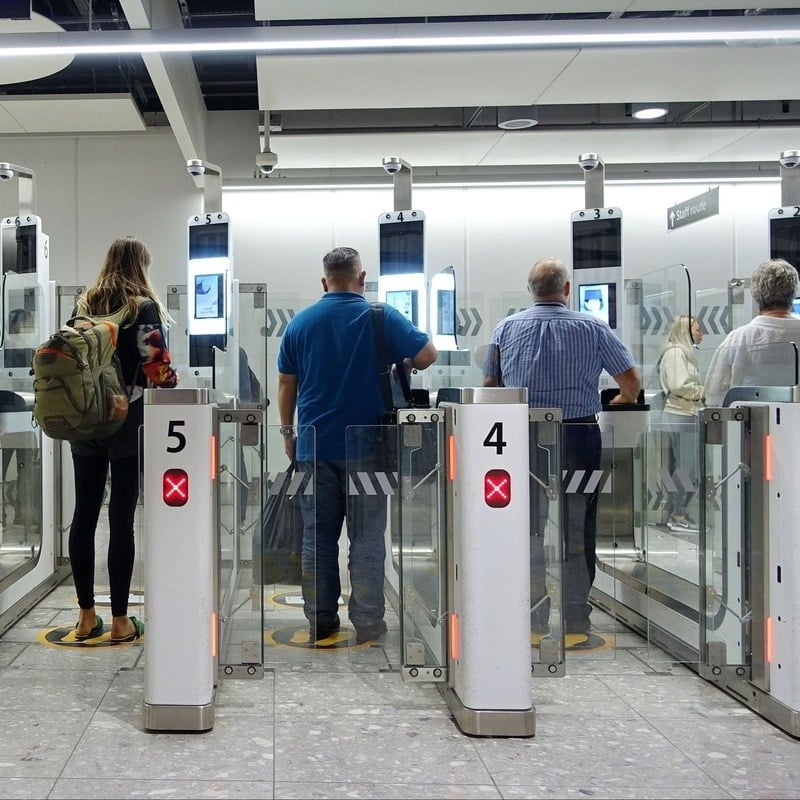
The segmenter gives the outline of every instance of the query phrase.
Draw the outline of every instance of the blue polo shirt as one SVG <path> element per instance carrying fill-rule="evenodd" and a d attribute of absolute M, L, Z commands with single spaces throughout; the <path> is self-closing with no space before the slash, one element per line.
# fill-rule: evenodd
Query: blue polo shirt
<path fill-rule="evenodd" d="M 354 425 L 377 425 L 384 408 L 378 377 L 378 357 L 370 304 L 361 294 L 350 292 L 326 292 L 315 304 L 294 315 L 283 334 L 278 355 L 278 372 L 298 377 L 298 398 L 297 413 L 299 426 L 314 426 L 316 433 L 316 448 L 302 435 L 298 441 L 297 460 L 344 460 L 346 456 L 346 427 Z M 384 305 L 384 326 L 387 352 L 391 362 L 400 363 L 405 358 L 413 358 L 426 345 L 429 336 L 412 325 L 397 309 Z"/>
<path fill-rule="evenodd" d="M 606 323 L 588 314 L 569 310 L 562 303 L 538 302 L 531 307 L 505 318 L 494 328 L 483 375 L 497 376 L 497 353 L 502 385 L 514 387 L 527 387 L 529 406 L 533 408 L 561 408 L 565 420 L 582 417 L 601 412 L 599 377 L 604 370 L 613 376 L 635 367 L 632 354 Z"/>

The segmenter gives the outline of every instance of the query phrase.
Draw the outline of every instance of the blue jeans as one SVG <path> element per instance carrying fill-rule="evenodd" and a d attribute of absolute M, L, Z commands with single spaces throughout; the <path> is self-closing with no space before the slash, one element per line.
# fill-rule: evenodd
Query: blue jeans
<path fill-rule="evenodd" d="M 298 462 L 298 470 L 314 472 L 314 495 L 302 495 L 304 534 L 302 558 L 302 582 L 305 617 L 322 625 L 332 624 L 336 617 L 341 589 L 339 569 L 339 538 L 345 521 L 349 543 L 348 567 L 350 579 L 350 593 L 348 607 L 350 621 L 357 627 L 373 626 L 383 619 L 385 610 L 384 587 L 385 536 L 387 513 L 386 497 L 381 495 L 348 495 L 348 473 L 345 461 Z"/>

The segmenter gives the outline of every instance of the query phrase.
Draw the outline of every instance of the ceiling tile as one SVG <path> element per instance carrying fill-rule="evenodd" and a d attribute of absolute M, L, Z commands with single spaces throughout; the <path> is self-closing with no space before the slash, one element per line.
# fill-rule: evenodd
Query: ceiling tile
<path fill-rule="evenodd" d="M 19 96 L 0 98 L 0 108 L 17 122 L 21 130 L 30 133 L 71 133 L 145 131 L 146 126 L 131 96 L 126 94 L 109 95 L 49 95 Z"/>

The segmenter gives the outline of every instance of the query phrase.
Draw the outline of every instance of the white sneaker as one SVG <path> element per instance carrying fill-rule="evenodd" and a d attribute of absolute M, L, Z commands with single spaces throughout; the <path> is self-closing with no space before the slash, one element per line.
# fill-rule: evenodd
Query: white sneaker
<path fill-rule="evenodd" d="M 674 531 L 680 531 L 690 533 L 697 533 L 700 531 L 695 524 L 687 518 L 685 518 L 678 520 L 673 517 L 671 517 L 667 524 L 670 529 Z"/>

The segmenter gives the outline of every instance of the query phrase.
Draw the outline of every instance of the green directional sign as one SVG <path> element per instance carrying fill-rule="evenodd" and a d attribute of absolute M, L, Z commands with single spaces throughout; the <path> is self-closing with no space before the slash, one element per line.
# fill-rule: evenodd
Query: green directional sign
<path fill-rule="evenodd" d="M 701 220 L 719 213 L 719 187 L 715 187 L 709 191 L 673 206 L 667 210 L 667 227 L 670 231 L 688 224 Z"/>

